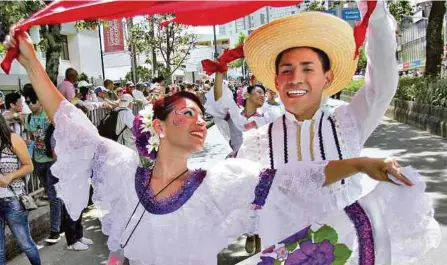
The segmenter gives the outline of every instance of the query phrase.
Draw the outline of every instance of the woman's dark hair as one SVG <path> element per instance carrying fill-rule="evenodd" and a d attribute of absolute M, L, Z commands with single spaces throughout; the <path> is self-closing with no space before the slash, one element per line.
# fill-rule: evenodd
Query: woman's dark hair
<path fill-rule="evenodd" d="M 17 104 L 17 102 L 21 97 L 21 95 L 19 93 L 15 92 L 8 94 L 5 97 L 5 103 L 6 107 L 8 110 L 11 109 L 11 104 Z"/>
<path fill-rule="evenodd" d="M 80 99 L 83 101 L 87 100 L 87 97 L 89 92 L 89 88 L 87 87 L 80 87 L 79 89 L 80 95 Z"/>
<path fill-rule="evenodd" d="M 170 113 L 174 110 L 176 102 L 182 99 L 187 99 L 191 100 L 196 103 L 203 112 L 205 111 L 203 106 L 201 102 L 198 97 L 191 93 L 185 91 L 181 91 L 173 95 L 157 100 L 153 105 L 154 116 L 153 119 L 157 119 L 165 121 Z M 157 151 L 154 149 L 149 153 L 146 147 L 150 138 L 153 136 L 150 131 L 143 131 L 142 127 L 143 123 L 142 124 L 141 114 L 137 114 L 133 122 L 132 132 L 135 138 L 135 144 L 139 155 L 154 160 L 157 155 Z"/>
<path fill-rule="evenodd" d="M 265 95 L 266 90 L 264 86 L 260 84 L 256 84 L 254 85 L 248 86 L 247 89 L 247 93 L 251 94 L 254 89 L 258 87 L 259 88 L 261 88 L 264 92 Z M 246 104 L 246 99 L 243 99 L 243 106 L 247 105 Z"/>
<path fill-rule="evenodd" d="M 158 119 L 164 121 L 165 121 L 170 113 L 174 110 L 176 102 L 182 99 L 188 99 L 196 103 L 203 113 L 205 112 L 204 106 L 202 104 L 199 98 L 195 95 L 189 92 L 185 91 L 180 91 L 182 92 L 175 93 L 174 95 L 163 98 L 158 100 L 153 104 L 154 114 L 154 119 Z"/>
<path fill-rule="evenodd" d="M 327 54 L 323 51 L 317 48 L 311 47 L 299 47 L 300 48 L 308 48 L 315 52 L 318 56 L 321 62 L 323 70 L 325 73 L 331 69 L 330 60 Z M 278 74 L 279 70 L 279 65 L 281 60 L 284 53 L 294 49 L 298 47 L 293 48 L 287 49 L 281 52 L 277 57 L 275 61 L 275 73 Z"/>
<path fill-rule="evenodd" d="M 11 129 L 4 118 L 3 115 L 0 115 L 0 154 L 2 153 L 5 148 L 7 148 L 12 151 L 13 150 L 11 138 L 11 133 L 12 133 Z"/>

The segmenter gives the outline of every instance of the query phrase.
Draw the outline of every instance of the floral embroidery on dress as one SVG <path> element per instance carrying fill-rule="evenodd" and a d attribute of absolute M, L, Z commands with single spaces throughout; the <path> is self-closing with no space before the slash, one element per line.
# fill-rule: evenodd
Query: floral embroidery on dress
<path fill-rule="evenodd" d="M 270 247 L 263 251 L 260 260 L 256 265 L 303 265 L 307 264 L 322 265 L 330 265 L 334 264 L 339 265 L 345 264 L 351 256 L 352 252 L 346 245 L 338 242 L 338 235 L 335 229 L 327 225 L 324 225 L 314 232 L 309 226 L 280 242 L 276 245 Z"/>

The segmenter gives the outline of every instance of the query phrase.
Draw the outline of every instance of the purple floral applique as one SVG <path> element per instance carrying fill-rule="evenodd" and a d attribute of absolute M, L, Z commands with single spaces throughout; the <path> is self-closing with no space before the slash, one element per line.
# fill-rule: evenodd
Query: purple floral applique
<path fill-rule="evenodd" d="M 285 247 L 281 247 L 277 249 L 276 248 L 275 252 L 277 256 L 278 259 L 281 260 L 286 260 L 288 256 L 289 252 Z"/>
<path fill-rule="evenodd" d="M 274 265 L 275 261 L 276 261 L 275 258 L 266 256 L 262 256 L 261 258 L 260 256 L 261 262 L 258 262 L 257 265 Z"/>
<path fill-rule="evenodd" d="M 300 248 L 296 250 L 288 255 L 288 259 L 285 261 L 284 265 L 305 265 L 309 264 L 316 265 L 329 265 L 333 262 L 335 258 L 334 253 L 334 245 L 327 240 L 325 240 L 320 243 L 314 243 L 310 240 L 301 243 Z"/>
<path fill-rule="evenodd" d="M 273 253 L 275 249 L 275 245 L 273 245 L 268 248 L 262 251 L 262 254 L 268 254 Z"/>

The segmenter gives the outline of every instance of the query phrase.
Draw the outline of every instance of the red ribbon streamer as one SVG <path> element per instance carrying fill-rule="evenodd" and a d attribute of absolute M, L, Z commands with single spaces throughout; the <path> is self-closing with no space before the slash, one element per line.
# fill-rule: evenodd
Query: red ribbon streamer
<path fill-rule="evenodd" d="M 211 75 L 217 72 L 222 73 L 224 73 L 228 71 L 228 63 L 229 63 L 237 59 L 244 58 L 243 45 L 242 45 L 230 50 L 225 50 L 223 54 L 216 60 L 218 61 L 214 61 L 207 59 L 202 61 L 202 67 L 205 72 L 207 75 Z"/>
<path fill-rule="evenodd" d="M 354 31 L 354 35 L 356 46 L 355 52 L 354 55 L 354 59 L 358 57 L 359 55 L 359 50 L 360 48 L 363 44 L 365 40 L 368 26 L 370 17 L 375 9 L 377 4 L 377 0 L 370 0 L 372 1 L 367 1 L 367 11 L 366 13 L 360 22 L 355 26 Z"/>

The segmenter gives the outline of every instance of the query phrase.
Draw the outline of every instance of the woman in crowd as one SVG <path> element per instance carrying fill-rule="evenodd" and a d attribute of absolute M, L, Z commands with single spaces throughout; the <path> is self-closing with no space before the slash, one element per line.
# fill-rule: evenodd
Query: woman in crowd
<path fill-rule="evenodd" d="M 303 196 L 313 196 L 317 198 L 311 206 L 316 207 L 326 198 L 323 193 L 324 187 L 358 172 L 362 172 L 379 181 L 396 182 L 410 187 L 413 183 L 400 173 L 395 162 L 391 160 L 360 158 L 332 161 L 290 163 L 274 170 L 262 170 L 257 163 L 244 160 L 231 159 L 223 161 L 207 171 L 201 169 L 192 171 L 187 168 L 187 159 L 190 154 L 202 150 L 207 135 L 206 124 L 203 118 L 204 109 L 197 97 L 187 92 L 180 92 L 159 100 L 142 111 L 135 119 L 133 128 L 138 151 L 141 155 L 154 160 L 154 166 L 149 168 L 138 167 L 140 160 L 135 152 L 114 142 L 99 136 L 96 129 L 84 114 L 66 101 L 51 82 L 37 58 L 31 41 L 26 33 L 18 33 L 16 43 L 8 35 L 5 48 L 17 47 L 20 52 L 18 60 L 24 66 L 43 105 L 56 127 L 55 133 L 57 161 L 51 170 L 59 179 L 58 194 L 63 199 L 72 218 L 76 220 L 87 204 L 90 179 L 89 173 L 93 172 L 92 182 L 95 192 L 93 199 L 98 209 L 106 213 L 102 218 L 103 232 L 108 235 L 108 246 L 110 250 L 119 252 L 129 259 L 132 265 L 191 264 L 216 264 L 218 252 L 233 238 L 248 230 L 250 213 L 249 208 L 254 199 L 261 199 L 265 184 L 269 186 L 269 202 L 289 202 L 283 207 L 279 204 L 265 204 L 263 213 L 283 216 L 283 222 L 295 225 L 277 233 L 279 238 L 295 229 L 305 226 L 322 217 L 304 214 L 308 206 L 303 205 Z M 421 218 L 425 218 L 423 209 L 416 207 L 420 214 L 400 225 L 410 227 Z M 389 193 L 390 185 L 379 186 L 372 192 L 379 197 L 385 190 Z M 396 203 L 383 198 L 381 210 L 396 207 Z M 416 199 L 425 195 L 414 188 L 408 191 L 414 193 Z M 407 192 L 407 189 L 394 187 L 393 193 Z M 121 255 L 113 255 L 110 260 L 112 265 L 116 260 Z M 355 245 L 351 241 L 350 247 L 356 252 Z M 413 209 L 411 205 L 406 205 L 406 209 Z M 380 230 L 389 233 L 384 227 Z"/>
<path fill-rule="evenodd" d="M 33 171 L 33 165 L 25 143 L 22 138 L 11 131 L 4 118 L 0 114 L 0 265 L 6 265 L 5 248 L 5 226 L 8 225 L 13 235 L 17 241 L 21 249 L 27 256 L 32 265 L 40 265 L 41 261 L 37 247 L 31 236 L 29 226 L 28 217 L 28 213 L 19 200 L 19 196 L 23 195 L 25 185 L 23 178 Z"/>

